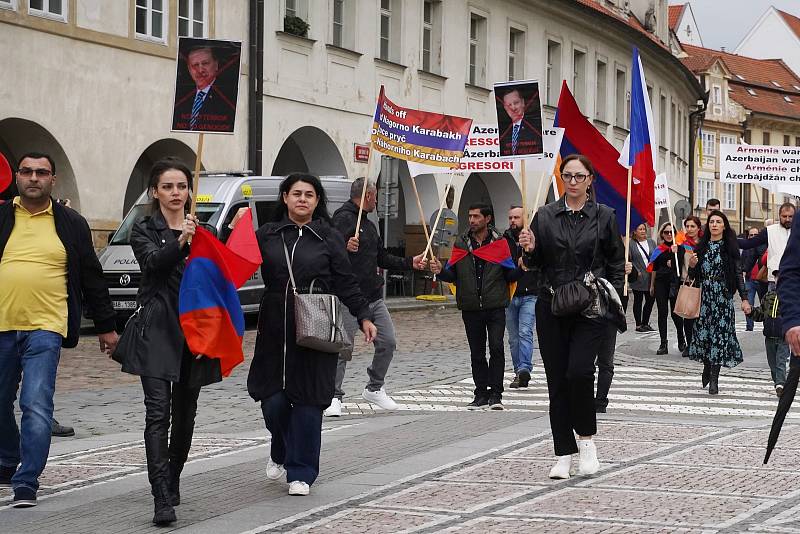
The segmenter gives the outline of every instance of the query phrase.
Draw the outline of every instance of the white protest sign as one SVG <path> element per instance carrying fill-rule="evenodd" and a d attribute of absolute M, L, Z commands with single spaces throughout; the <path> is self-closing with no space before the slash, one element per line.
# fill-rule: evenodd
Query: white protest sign
<path fill-rule="evenodd" d="M 754 183 L 775 193 L 782 193 L 800 196 L 800 147 L 753 145 L 729 144 L 720 144 L 720 181 L 731 183 Z"/>
<path fill-rule="evenodd" d="M 663 173 L 656 176 L 656 179 L 654 183 L 655 189 L 655 206 L 656 210 L 665 208 L 669 208 L 669 193 L 668 182 L 666 173 Z"/>

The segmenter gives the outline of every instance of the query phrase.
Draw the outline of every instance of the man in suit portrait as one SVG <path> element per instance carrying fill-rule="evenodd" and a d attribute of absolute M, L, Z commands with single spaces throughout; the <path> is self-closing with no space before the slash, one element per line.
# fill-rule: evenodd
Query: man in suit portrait
<path fill-rule="evenodd" d="M 213 48 L 208 46 L 201 46 L 190 49 L 186 57 L 186 66 L 194 86 L 190 90 L 184 84 L 178 85 L 173 120 L 173 130 L 179 130 L 218 132 L 232 132 L 235 109 L 236 95 L 228 96 L 219 85 L 215 83 L 220 72 L 220 59 Z"/>
<path fill-rule="evenodd" d="M 504 91 L 500 88 L 496 88 L 497 97 L 502 106 L 503 113 L 498 105 L 498 122 L 500 137 L 500 157 L 543 153 L 540 110 L 530 98 L 526 99 L 519 87 L 511 86 Z"/>

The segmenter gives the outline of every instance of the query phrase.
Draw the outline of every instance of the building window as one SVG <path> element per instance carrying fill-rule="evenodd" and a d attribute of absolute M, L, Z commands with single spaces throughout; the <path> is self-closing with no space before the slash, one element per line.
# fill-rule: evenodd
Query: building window
<path fill-rule="evenodd" d="M 178 4 L 178 36 L 194 37 L 198 38 L 207 36 L 206 28 L 207 10 L 207 0 L 180 0 Z"/>
<path fill-rule="evenodd" d="M 508 81 L 515 80 L 524 78 L 524 32 L 515 28 L 510 28 L 509 33 L 508 71 Z"/>
<path fill-rule="evenodd" d="M 762 132 L 762 144 L 765 145 L 770 145 L 770 133 L 768 132 Z"/>
<path fill-rule="evenodd" d="M 355 49 L 355 0 L 332 0 L 331 23 L 331 36 L 330 43 L 341 48 Z"/>
<path fill-rule="evenodd" d="M 800 147 L 800 137 L 795 137 L 795 146 Z"/>
<path fill-rule="evenodd" d="M 757 96 L 757 94 L 755 90 L 751 88 L 746 88 L 746 91 L 752 96 Z"/>
<path fill-rule="evenodd" d="M 679 125 L 677 121 L 677 115 L 676 106 L 674 102 L 671 105 L 671 115 L 672 137 L 672 152 L 677 154 L 678 148 L 678 137 Z"/>
<path fill-rule="evenodd" d="M 627 92 L 626 71 L 617 68 L 616 73 L 616 97 L 615 124 L 619 127 L 626 128 L 627 98 Z"/>
<path fill-rule="evenodd" d="M 606 120 L 607 93 L 607 66 L 606 62 L 598 60 L 596 67 L 596 79 L 595 110 L 595 115 L 597 119 L 604 121 Z"/>
<path fill-rule="evenodd" d="M 379 58 L 384 60 L 398 62 L 400 59 L 401 18 L 402 20 L 401 7 L 401 2 L 398 0 L 380 0 L 379 45 Z"/>
<path fill-rule="evenodd" d="M 728 210 L 736 210 L 736 183 L 724 183 L 724 200 L 723 209 Z"/>
<path fill-rule="evenodd" d="M 16 10 L 16 0 L 0 0 L 0 9 L 7 9 Z"/>
<path fill-rule="evenodd" d="M 722 98 L 721 87 L 717 85 L 713 85 L 713 104 L 717 105 L 721 105 L 722 103 Z"/>
<path fill-rule="evenodd" d="M 702 131 L 702 149 L 704 157 L 716 157 L 716 133 L 712 132 Z"/>
<path fill-rule="evenodd" d="M 585 101 L 586 85 L 586 67 L 585 63 L 586 53 L 575 49 L 573 52 L 573 71 L 572 84 L 574 92 L 574 95 L 579 106 L 584 107 L 586 103 Z"/>
<path fill-rule="evenodd" d="M 737 137 L 730 135 L 721 134 L 720 137 L 720 144 L 724 144 L 729 145 L 734 144 L 738 144 L 738 140 Z"/>
<path fill-rule="evenodd" d="M 666 96 L 662 94 L 660 97 L 659 110 L 659 142 L 660 146 L 666 147 L 667 137 L 667 100 Z"/>
<path fill-rule="evenodd" d="M 548 41 L 547 46 L 547 66 L 546 77 L 547 103 L 553 106 L 557 105 L 558 96 L 560 91 L 561 73 L 561 44 L 555 41 Z"/>
<path fill-rule="evenodd" d="M 136 37 L 161 42 L 166 42 L 166 0 L 136 0 L 135 29 Z"/>
<path fill-rule="evenodd" d="M 472 12 L 470 19 L 469 40 L 469 55 L 468 78 L 468 83 L 472 85 L 485 86 L 486 31 L 486 18 Z"/>
<path fill-rule="evenodd" d="M 699 207 L 705 207 L 709 199 L 716 197 L 715 190 L 715 184 L 714 180 L 702 179 L 698 179 L 697 186 L 697 202 Z"/>
<path fill-rule="evenodd" d="M 441 9 L 441 2 L 437 0 L 425 0 L 423 4 L 422 50 L 422 70 L 439 74 L 441 71 L 441 30 L 442 26 Z"/>
<path fill-rule="evenodd" d="M 62 21 L 67 21 L 67 0 L 29 0 L 29 13 L 35 15 Z M 7 1 L 1 2 L 7 5 L 7 7 L 14 7 L 13 0 L 11 2 Z"/>
<path fill-rule="evenodd" d="M 751 144 L 751 140 L 752 134 L 751 130 L 746 130 L 744 133 L 744 143 L 747 144 Z"/>
<path fill-rule="evenodd" d="M 783 145 L 786 146 L 791 146 L 791 139 L 789 135 L 784 135 L 783 138 Z"/>
<path fill-rule="evenodd" d="M 761 188 L 761 206 L 763 212 L 768 213 L 770 209 L 771 200 L 770 191 L 765 188 Z"/>

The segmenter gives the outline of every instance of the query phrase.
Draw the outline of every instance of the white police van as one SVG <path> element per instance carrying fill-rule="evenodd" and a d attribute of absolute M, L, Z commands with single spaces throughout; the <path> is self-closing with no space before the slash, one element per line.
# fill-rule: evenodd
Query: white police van
<path fill-rule="evenodd" d="M 229 234 L 228 225 L 238 210 L 243 207 L 251 207 L 255 229 L 270 220 L 278 198 L 279 185 L 285 176 L 252 176 L 232 173 L 220 174 L 204 173 L 199 180 L 196 214 L 203 226 L 212 231 L 224 242 Z M 149 214 L 151 209 L 151 198 L 146 190 L 126 215 L 119 227 L 110 237 L 108 246 L 98 253 L 120 327 L 136 308 L 136 297 L 141 277 L 139 267 L 129 243 L 130 233 L 135 221 Z M 326 192 L 330 215 L 349 199 L 352 182 L 341 176 L 320 176 Z M 244 313 L 257 313 L 264 286 L 259 269 L 238 291 Z"/>

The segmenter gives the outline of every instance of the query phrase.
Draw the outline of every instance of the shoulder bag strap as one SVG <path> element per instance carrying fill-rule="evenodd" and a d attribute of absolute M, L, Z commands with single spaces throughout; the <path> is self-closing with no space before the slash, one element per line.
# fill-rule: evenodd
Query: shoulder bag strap
<path fill-rule="evenodd" d="M 288 252 L 288 249 L 285 242 L 283 238 L 283 234 L 281 232 L 281 239 L 284 251 L 287 264 L 290 280 L 293 288 L 293 292 L 296 294 L 297 290 L 297 286 L 293 275 L 292 262 Z"/>

